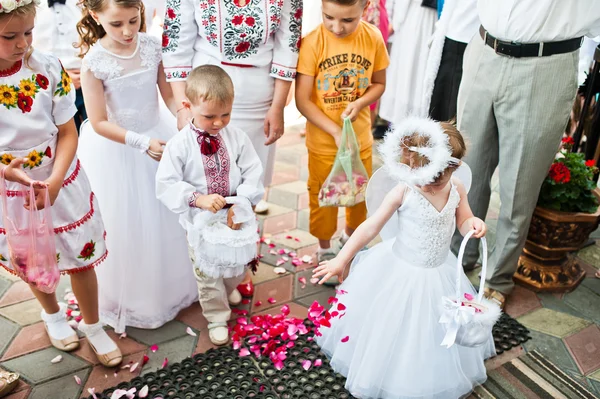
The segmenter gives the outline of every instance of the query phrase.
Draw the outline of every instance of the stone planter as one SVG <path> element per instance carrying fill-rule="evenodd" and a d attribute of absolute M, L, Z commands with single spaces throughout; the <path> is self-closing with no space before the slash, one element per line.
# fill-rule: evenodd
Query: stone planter
<path fill-rule="evenodd" d="M 574 290 L 585 276 L 584 272 L 575 257 L 571 253 L 580 249 L 587 243 L 590 234 L 598 227 L 600 220 L 600 207 L 594 214 L 582 213 L 562 212 L 536 207 L 530 225 L 527 240 L 518 264 L 517 271 L 514 276 L 517 283 L 539 292 L 566 292 Z M 600 199 L 600 190 L 596 189 L 593 193 Z"/>

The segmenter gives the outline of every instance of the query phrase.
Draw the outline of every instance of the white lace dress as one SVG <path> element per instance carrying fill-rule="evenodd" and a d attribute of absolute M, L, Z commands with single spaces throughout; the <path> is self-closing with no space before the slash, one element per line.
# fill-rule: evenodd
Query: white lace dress
<path fill-rule="evenodd" d="M 119 332 L 130 326 L 142 328 L 156 328 L 175 318 L 179 311 L 197 300 L 197 290 L 184 232 L 175 216 L 155 198 L 155 174 L 159 164 L 138 150 L 109 140 L 95 133 L 90 123 L 82 125 L 78 155 L 88 172 L 92 187 L 97 194 L 107 230 L 107 246 L 111 256 L 104 267 L 98 272 L 101 319 Z M 95 77 L 103 81 L 109 121 L 129 130 L 165 141 L 177 133 L 175 118 L 166 110 L 159 107 L 157 85 L 157 69 L 161 61 L 161 50 L 158 40 L 140 32 L 136 51 L 130 57 L 121 57 L 109 52 L 98 43 L 92 47 L 83 60 L 83 67 L 92 71 Z"/>
<path fill-rule="evenodd" d="M 357 398 L 406 398 L 449 399 L 458 398 L 470 392 L 474 386 L 486 381 L 484 359 L 495 354 L 493 339 L 491 335 L 488 344 L 478 348 L 467 348 L 455 345 L 448 349 L 440 345 L 446 333 L 439 321 L 443 296 L 453 296 L 455 292 L 456 271 L 455 264 L 445 263 L 448 256 L 456 211 L 460 198 L 454 184 L 449 199 L 442 211 L 438 211 L 418 191 L 408 190 L 400 208 L 398 236 L 383 242 L 357 256 L 349 276 L 339 288 L 348 292 L 337 295 L 339 302 L 346 306 L 345 316 L 332 319 L 331 328 L 321 328 L 322 337 L 317 338 L 317 342 L 331 359 L 332 368 L 347 377 L 346 388 Z M 467 287 L 467 292 L 474 294 L 473 287 L 463 273 L 462 287 Z M 347 342 L 341 342 L 347 336 Z"/>

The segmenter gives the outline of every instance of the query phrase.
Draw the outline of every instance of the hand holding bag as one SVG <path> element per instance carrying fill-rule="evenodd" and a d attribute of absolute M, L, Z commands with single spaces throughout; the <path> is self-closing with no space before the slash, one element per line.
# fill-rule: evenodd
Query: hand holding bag
<path fill-rule="evenodd" d="M 57 260 L 52 219 L 50 197 L 47 189 L 41 190 L 40 195 L 45 195 L 45 202 L 44 209 L 38 210 L 36 206 L 35 190 L 32 183 L 28 190 L 24 190 L 8 192 L 6 188 L 6 182 L 3 169 L 0 175 L 0 195 L 2 199 L 3 221 L 6 231 L 6 236 L 11 264 L 15 272 L 20 278 L 40 291 L 46 293 L 54 293 L 59 282 L 60 276 Z M 29 209 L 25 209 L 26 199 L 29 198 Z"/>
<path fill-rule="evenodd" d="M 368 179 L 368 175 L 360 157 L 360 151 L 354 131 L 351 122 L 349 118 L 345 118 L 342 133 L 341 142 L 331 171 L 321 188 L 319 194 L 319 206 L 329 206 L 346 207 L 353 206 L 365 200 L 365 196 Z"/>

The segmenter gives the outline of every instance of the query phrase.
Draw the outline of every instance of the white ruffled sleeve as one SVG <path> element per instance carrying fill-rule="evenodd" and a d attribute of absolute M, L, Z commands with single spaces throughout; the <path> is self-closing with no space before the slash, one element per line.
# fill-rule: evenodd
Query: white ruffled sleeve
<path fill-rule="evenodd" d="M 53 91 L 52 112 L 54 122 L 57 126 L 62 125 L 68 122 L 73 118 L 77 111 L 75 104 L 75 89 L 69 76 L 58 59 L 53 56 L 48 56 L 50 61 L 48 70 L 50 83 Z"/>
<path fill-rule="evenodd" d="M 241 172 L 241 183 L 237 188 L 235 195 L 245 197 L 250 201 L 252 205 L 256 205 L 262 198 L 264 194 L 264 187 L 262 183 L 263 171 L 262 164 L 248 136 L 244 133 L 240 131 L 240 140 L 237 141 L 238 147 L 238 154 L 236 162 Z"/>
<path fill-rule="evenodd" d="M 274 36 L 274 40 L 273 59 L 271 69 L 271 76 L 279 79 L 292 81 L 291 80 L 295 79 L 301 38 L 302 24 L 302 0 L 283 0 L 283 6 L 281 12 L 281 22 L 279 27 Z"/>
<path fill-rule="evenodd" d="M 194 53 L 194 44 L 199 34 L 199 27 L 195 19 L 195 8 L 196 2 L 192 0 L 167 0 L 166 5 L 162 41 L 163 64 L 167 81 L 185 81 L 192 69 L 192 64 Z"/>
<path fill-rule="evenodd" d="M 176 136 L 168 142 L 164 150 L 156 175 L 156 196 L 165 206 L 173 212 L 180 214 L 190 210 L 189 200 L 196 190 L 194 186 L 184 180 L 184 172 L 189 156 L 189 149 L 186 147 L 184 137 Z M 179 132 L 178 135 L 184 135 L 184 132 Z"/>

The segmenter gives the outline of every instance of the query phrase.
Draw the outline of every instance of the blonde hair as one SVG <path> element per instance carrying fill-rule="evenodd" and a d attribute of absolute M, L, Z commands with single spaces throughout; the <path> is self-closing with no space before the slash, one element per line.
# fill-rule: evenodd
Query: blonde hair
<path fill-rule="evenodd" d="M 234 98 L 234 88 L 233 83 L 230 77 L 223 69 L 218 66 L 212 65 L 203 65 L 193 69 L 188 76 L 186 82 L 185 95 L 189 101 L 196 105 L 200 100 L 208 102 L 215 101 L 224 104 L 232 102 Z"/>
<path fill-rule="evenodd" d="M 83 0 L 79 3 L 82 7 L 82 18 L 77 24 L 77 30 L 80 37 L 80 41 L 75 47 L 80 49 L 79 57 L 83 58 L 93 44 L 106 35 L 106 32 L 102 25 L 97 23 L 89 12 L 92 11 L 98 13 L 104 9 L 109 1 L 113 1 L 116 6 L 124 8 L 137 8 L 140 12 L 140 27 L 139 32 L 145 32 L 145 8 L 142 0 Z"/>
<path fill-rule="evenodd" d="M 11 19 L 15 17 L 24 17 L 32 14 L 35 18 L 37 6 L 33 0 L 31 3 L 18 7 L 10 12 L 6 13 L 0 13 L 0 20 L 5 19 L 5 17 L 10 17 Z M 30 68 L 29 60 L 33 51 L 33 46 L 30 46 L 24 58 L 24 63 L 26 67 Z"/>

